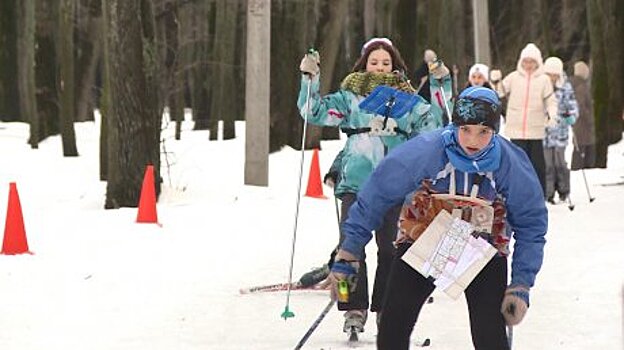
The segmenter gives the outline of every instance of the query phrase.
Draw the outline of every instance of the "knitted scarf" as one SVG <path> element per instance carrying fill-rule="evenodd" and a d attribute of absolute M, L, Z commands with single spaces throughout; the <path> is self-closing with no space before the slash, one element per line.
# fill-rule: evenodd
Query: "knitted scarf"
<path fill-rule="evenodd" d="M 415 90 L 410 84 L 408 80 L 396 73 L 382 73 L 360 72 L 350 73 L 341 83 L 341 89 L 350 91 L 357 95 L 366 96 L 379 85 L 387 85 L 396 89 L 413 94 Z"/>
<path fill-rule="evenodd" d="M 445 129 L 442 134 L 445 147 L 445 151 L 451 164 L 457 169 L 463 172 L 469 173 L 490 172 L 497 170 L 500 166 L 501 152 L 501 147 L 498 138 L 498 134 L 494 134 L 489 144 L 475 154 L 471 155 L 466 154 L 457 140 L 458 127 L 450 123 Z"/>

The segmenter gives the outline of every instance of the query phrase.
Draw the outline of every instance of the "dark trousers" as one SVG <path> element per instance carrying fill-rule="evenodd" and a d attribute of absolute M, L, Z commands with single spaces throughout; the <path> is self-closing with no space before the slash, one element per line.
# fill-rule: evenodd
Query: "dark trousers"
<path fill-rule="evenodd" d="M 553 198 L 556 191 L 561 199 L 566 198 L 570 192 L 570 172 L 565 157 L 565 147 L 544 147 L 545 168 L 546 188 L 545 194 L 547 198 Z"/>
<path fill-rule="evenodd" d="M 542 187 L 542 192 L 546 194 L 545 167 L 545 163 L 543 145 L 543 140 L 528 140 L 512 139 L 511 141 L 518 146 L 523 149 L 528 156 L 538 177 L 539 180 Z"/>
<path fill-rule="evenodd" d="M 399 245 L 396 257 L 393 263 L 386 292 L 385 301 L 377 336 L 377 348 L 381 350 L 408 350 L 410 343 L 410 336 L 415 325 L 422 307 L 435 288 L 434 284 L 404 262 L 400 258 L 409 247 L 408 243 Z M 507 284 L 507 261 L 505 257 L 495 256 L 474 279 L 465 291 L 465 295 L 469 310 L 472 341 L 476 350 L 509 350 L 504 318 L 500 310 L 502 301 Z"/>
<path fill-rule="evenodd" d="M 371 304 L 371 311 L 376 312 L 381 310 L 388 277 L 395 253 L 395 248 L 393 243 L 396 238 L 398 217 L 399 217 L 401 206 L 392 207 L 386 214 L 381 227 L 375 231 L 375 237 L 378 249 L 377 256 L 377 266 L 374 283 Z M 361 310 L 368 309 L 369 305 L 369 300 L 367 266 L 365 261 L 366 255 L 363 253 L 358 274 L 356 288 L 349 296 L 349 303 L 338 303 L 338 310 Z M 347 219 L 349 209 L 354 202 L 356 198 L 355 194 L 344 194 L 341 199 L 341 222 Z M 340 244 L 344 238 L 341 234 Z"/>

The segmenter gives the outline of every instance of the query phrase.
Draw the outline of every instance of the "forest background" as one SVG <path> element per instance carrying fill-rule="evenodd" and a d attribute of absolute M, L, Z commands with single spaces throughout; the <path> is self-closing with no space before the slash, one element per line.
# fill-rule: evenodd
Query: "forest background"
<path fill-rule="evenodd" d="M 95 109 L 101 110 L 100 179 L 107 182 L 106 208 L 135 206 L 146 163 L 154 164 L 158 175 L 161 168 L 163 113 L 168 107 L 170 122 L 176 123 L 176 138 L 181 139 L 184 108 L 191 109 L 194 130 L 209 130 L 210 140 L 237 138 L 234 122 L 245 118 L 245 76 L 247 7 L 253 0 L 2 0 L 0 4 L 0 121 L 29 123 L 29 144 L 33 149 L 50 135 L 61 135 L 63 156 L 78 156 L 74 122 L 93 121 Z M 413 73 L 421 63 L 423 51 L 431 47 L 449 67 L 457 66 L 457 86 L 461 89 L 466 82 L 468 68 L 475 62 L 472 1 L 359 0 L 271 0 L 270 5 L 270 104 L 270 151 L 274 152 L 287 145 L 301 149 L 302 125 L 295 103 L 299 88 L 298 62 L 309 47 L 317 48 L 321 52 L 322 72 L 321 91 L 325 93 L 336 89 L 359 55 L 361 45 L 372 36 L 385 36 L 392 39 Z M 489 0 L 488 8 L 491 66 L 508 73 L 515 68 L 520 50 L 530 41 L 541 48 L 544 57 L 558 56 L 565 62 L 568 73 L 576 60 L 590 62 L 597 141 L 597 167 L 607 166 L 607 147 L 622 139 L 624 100 L 624 2 L 616 0 L 535 0 L 519 1 Z M 305 148 L 320 147 L 320 140 L 339 139 L 337 128 L 309 127 Z"/>

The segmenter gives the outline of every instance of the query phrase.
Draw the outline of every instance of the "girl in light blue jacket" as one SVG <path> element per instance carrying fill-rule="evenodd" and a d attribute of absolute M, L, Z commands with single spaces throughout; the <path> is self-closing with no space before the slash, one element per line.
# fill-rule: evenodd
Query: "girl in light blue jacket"
<path fill-rule="evenodd" d="M 341 218 L 345 221 L 349 209 L 362 185 L 385 156 L 397 146 L 420 133 L 442 127 L 442 116 L 445 106 L 428 103 L 419 96 L 406 78 L 407 69 L 398 51 L 388 38 L 373 38 L 364 44 L 360 57 L 349 75 L 342 81 L 339 91 L 323 96 L 319 93 L 320 73 L 318 51 L 305 54 L 300 66 L 302 74 L 298 105 L 301 114 L 310 124 L 339 127 L 348 137 L 339 161 L 339 174 L 334 193 L 342 201 Z M 396 224 L 400 207 L 394 207 L 387 212 L 384 219 L 376 228 L 378 251 L 378 263 L 372 299 L 371 311 L 380 312 L 390 264 L 395 250 L 392 243 L 396 236 L 397 228 Z M 415 95 L 417 101 L 413 107 L 396 119 L 389 118 L 361 109 L 360 104 L 375 88 L 382 85 Z M 344 332 L 361 332 L 366 319 L 368 306 L 367 274 L 363 251 L 358 287 L 351 297 L 349 303 L 338 303 L 339 310 L 346 310 Z M 446 97 L 446 103 L 450 105 L 451 89 L 451 80 L 448 69 L 439 61 L 433 63 L 430 69 L 431 95 L 441 96 L 440 102 Z"/>

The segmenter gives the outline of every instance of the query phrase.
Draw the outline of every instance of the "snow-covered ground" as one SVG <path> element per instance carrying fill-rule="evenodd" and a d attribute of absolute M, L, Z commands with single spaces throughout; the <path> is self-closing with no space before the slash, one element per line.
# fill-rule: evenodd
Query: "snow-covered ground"
<path fill-rule="evenodd" d="M 239 139 L 209 142 L 207 132 L 193 131 L 191 122 L 186 121 L 181 141 L 174 141 L 171 126 L 165 132 L 169 170 L 163 154 L 163 192 L 157 205 L 160 225 L 135 223 L 137 208 L 104 211 L 105 183 L 98 181 L 98 123 L 76 123 L 79 158 L 63 158 L 60 137 L 49 138 L 33 151 L 27 144 L 28 126 L 21 123 L 0 123 L 0 216 L 6 214 L 9 182 L 17 182 L 31 255 L 0 256 L 0 350 L 58 349 L 75 350 L 162 349 L 293 349 L 330 299 L 325 291 L 292 291 L 288 304 L 295 317 L 285 320 L 280 317 L 288 302 L 286 292 L 240 295 L 238 288 L 287 281 L 293 236 L 300 152 L 287 148 L 270 156 L 270 187 L 243 186 L 244 146 L 244 123 L 237 124 Z M 525 321 L 514 331 L 514 349 L 622 349 L 624 262 L 624 186 L 611 184 L 624 182 L 624 142 L 610 147 L 609 168 L 585 171 L 595 203 L 589 203 L 581 172 L 572 172 L 572 198 L 577 207 L 572 212 L 564 205 L 550 206 L 550 227 L 544 265 L 531 294 L 531 306 Z M 326 187 L 327 200 L 302 197 L 296 238 L 293 279 L 324 262 L 338 237 L 334 198 Z M 431 339 L 431 349 L 471 349 L 467 313 L 464 298 L 454 302 L 441 293 L 435 293 L 435 302 L 424 307 L 413 340 Z M 342 331 L 342 314 L 332 309 L 303 349 L 347 349 L 346 339 Z M 344 141 L 323 141 L 320 162 L 323 175 Z M 374 349 L 376 328 L 372 316 L 362 337 L 361 349 Z M 305 152 L 303 191 L 306 185 L 312 152 Z M 375 245 L 368 245 L 371 274 L 374 269 Z"/>

